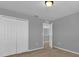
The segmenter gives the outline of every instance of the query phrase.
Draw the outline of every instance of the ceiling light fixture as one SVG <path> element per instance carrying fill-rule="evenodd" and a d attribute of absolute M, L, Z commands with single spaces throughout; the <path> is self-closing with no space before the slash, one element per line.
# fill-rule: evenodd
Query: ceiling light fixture
<path fill-rule="evenodd" d="M 52 1 L 45 1 L 45 3 L 47 7 L 51 7 L 52 6 L 54 2 Z"/>

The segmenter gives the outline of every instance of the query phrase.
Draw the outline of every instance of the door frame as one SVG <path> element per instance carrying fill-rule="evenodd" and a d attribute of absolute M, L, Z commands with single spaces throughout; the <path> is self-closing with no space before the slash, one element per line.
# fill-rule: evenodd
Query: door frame
<path fill-rule="evenodd" d="M 49 47 L 51 48 L 55 47 L 52 45 L 54 44 L 53 40 L 54 42 L 53 37 L 53 23 L 49 24 L 50 26 L 50 30 L 49 41 Z"/>
<path fill-rule="evenodd" d="M 49 38 L 49 45 L 50 45 L 50 48 L 53 48 L 53 23 L 49 24 L 50 25 L 50 27 L 52 27 L 52 28 L 49 29 L 52 30 L 52 34 L 51 35 L 52 36 L 52 39 Z M 44 44 L 45 42 L 44 42 L 45 40 L 44 40 L 44 25 L 45 23 L 43 23 L 43 47 L 44 47 Z M 50 45 L 50 43 L 52 44 Z M 51 37 L 49 36 L 49 37 Z M 51 32 L 50 32 L 51 33 Z M 52 42 L 51 42 L 52 41 Z"/>

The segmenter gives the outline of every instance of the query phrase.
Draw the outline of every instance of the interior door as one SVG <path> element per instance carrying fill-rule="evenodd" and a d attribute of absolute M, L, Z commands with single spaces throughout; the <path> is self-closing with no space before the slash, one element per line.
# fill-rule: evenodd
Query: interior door
<path fill-rule="evenodd" d="M 5 56 L 12 55 L 17 53 L 24 52 L 28 51 L 28 21 L 22 21 L 14 19 L 2 17 L 0 19 L 0 56 Z"/>
<path fill-rule="evenodd" d="M 29 43 L 28 38 L 29 40 L 28 35 L 29 35 L 28 32 L 29 34 L 28 27 L 28 20 L 24 21 L 17 21 L 16 25 L 17 23 L 16 28 L 17 26 L 17 53 L 27 52 L 28 50 L 28 41 Z"/>
<path fill-rule="evenodd" d="M 0 18 L 0 56 L 6 56 L 14 54 L 16 54 L 16 38 L 15 27 L 14 23 L 16 22 L 12 21 L 12 19 L 2 18 Z"/>

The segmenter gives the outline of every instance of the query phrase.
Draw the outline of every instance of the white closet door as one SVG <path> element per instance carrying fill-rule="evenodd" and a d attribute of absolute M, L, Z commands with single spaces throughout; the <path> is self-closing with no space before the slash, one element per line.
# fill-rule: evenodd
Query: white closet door
<path fill-rule="evenodd" d="M 21 21 L 17 22 L 17 53 L 27 52 L 28 50 L 28 21 Z"/>
<path fill-rule="evenodd" d="M 9 21 L 12 19 L 1 18 L 0 21 L 0 56 L 6 56 L 11 55 L 16 53 L 16 39 L 15 26 L 13 21 Z"/>
<path fill-rule="evenodd" d="M 0 18 L 0 56 L 6 56 L 14 54 L 28 51 L 28 34 L 29 36 L 28 31 L 28 21 L 23 21 L 12 19 L 4 18 Z"/>
<path fill-rule="evenodd" d="M 4 24 L 0 22 L 0 56 L 5 56 L 6 54 L 5 49 L 6 45 L 5 42 L 6 40 L 4 38 Z"/>
<path fill-rule="evenodd" d="M 8 56 L 9 55 L 16 54 L 16 33 L 15 29 L 16 31 L 15 25 L 16 27 L 15 22 L 16 21 L 8 21 L 6 25 L 8 26 L 6 26 L 7 28 L 5 31 L 6 35 L 5 40 L 6 38 L 6 46 L 5 50 Z"/>

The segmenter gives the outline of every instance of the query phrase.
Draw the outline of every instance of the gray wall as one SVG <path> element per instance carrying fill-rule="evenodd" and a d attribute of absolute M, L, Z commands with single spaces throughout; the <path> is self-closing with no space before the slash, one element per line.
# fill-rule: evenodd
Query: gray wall
<path fill-rule="evenodd" d="M 30 32 L 30 36 L 29 39 L 30 37 L 29 44 L 29 49 L 32 49 L 39 48 L 43 47 L 43 25 L 41 21 L 37 18 L 33 17 L 32 18 L 31 16 L 32 20 L 30 20 L 30 25 L 29 23 L 30 27 L 29 25 L 30 29 L 29 27 Z"/>
<path fill-rule="evenodd" d="M 20 18 L 27 19 L 29 20 L 29 50 L 35 49 L 38 48 L 43 47 L 43 43 L 42 30 L 43 30 L 42 27 L 42 22 L 44 22 L 40 20 L 40 19 L 26 14 L 18 13 L 17 12 L 6 9 L 0 8 L 0 15 L 5 15 L 12 16 Z"/>
<path fill-rule="evenodd" d="M 55 46 L 67 49 L 72 51 L 79 52 L 79 13 L 75 13 L 75 14 L 70 15 L 62 18 L 54 21 L 54 42 Z"/>

